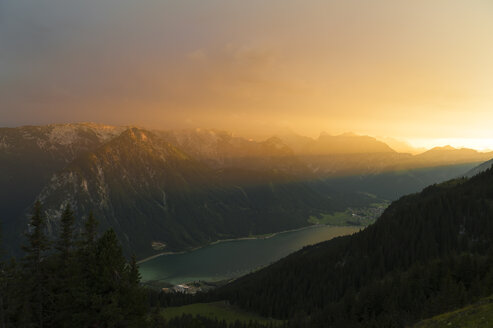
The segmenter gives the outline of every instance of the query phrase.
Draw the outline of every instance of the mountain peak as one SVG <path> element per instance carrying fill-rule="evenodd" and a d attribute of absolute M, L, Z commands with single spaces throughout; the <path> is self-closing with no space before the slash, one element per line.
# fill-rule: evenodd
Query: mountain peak
<path fill-rule="evenodd" d="M 379 141 L 375 138 L 369 136 L 359 135 L 349 132 L 334 136 L 324 133 L 322 133 L 309 150 L 313 153 L 318 155 L 327 154 L 374 153 L 391 153 L 396 152 L 383 142 Z"/>
<path fill-rule="evenodd" d="M 147 131 L 134 127 L 128 129 L 122 133 L 122 136 L 126 136 L 133 140 L 135 140 L 145 142 L 149 139 L 146 133 Z"/>
<path fill-rule="evenodd" d="M 447 146 L 437 147 L 435 147 L 430 150 L 444 151 L 457 150 L 457 148 L 455 148 L 449 145 L 445 145 Z"/>

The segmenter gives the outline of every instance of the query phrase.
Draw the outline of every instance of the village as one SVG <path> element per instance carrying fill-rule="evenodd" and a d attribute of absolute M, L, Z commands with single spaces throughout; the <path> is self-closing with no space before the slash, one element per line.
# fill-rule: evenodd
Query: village
<path fill-rule="evenodd" d="M 213 283 L 202 281 L 194 282 L 183 284 L 178 284 L 171 287 L 166 287 L 161 289 L 163 293 L 170 294 L 184 294 L 193 295 L 199 292 L 206 292 L 216 288 L 218 285 L 218 283 Z"/>

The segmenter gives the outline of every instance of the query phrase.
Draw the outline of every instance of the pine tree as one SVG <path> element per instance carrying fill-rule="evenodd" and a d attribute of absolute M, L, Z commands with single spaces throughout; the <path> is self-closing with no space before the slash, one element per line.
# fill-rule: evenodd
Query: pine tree
<path fill-rule="evenodd" d="M 84 230 L 82 234 L 82 245 L 83 247 L 87 247 L 93 245 L 96 240 L 97 234 L 97 229 L 98 223 L 94 216 L 92 212 L 90 212 L 86 221 L 84 225 Z"/>
<path fill-rule="evenodd" d="M 65 264 L 67 262 L 71 252 L 74 245 L 74 226 L 75 220 L 74 213 L 72 212 L 70 204 L 68 204 L 65 209 L 62 215 L 61 220 L 61 227 L 60 234 L 58 240 L 56 244 L 56 248 L 61 254 L 62 263 Z"/>
<path fill-rule="evenodd" d="M 141 278 L 141 276 L 138 269 L 139 269 L 137 264 L 135 255 L 132 255 L 129 265 L 128 274 L 129 282 L 131 286 L 138 286 L 140 282 Z"/>
<path fill-rule="evenodd" d="M 128 284 L 123 291 L 122 299 L 124 300 L 122 305 L 127 316 L 126 320 L 129 325 L 137 327 L 142 318 L 148 311 L 148 294 L 143 287 L 140 286 L 141 276 L 139 272 L 135 256 L 132 256 L 127 268 L 127 277 Z"/>
<path fill-rule="evenodd" d="M 29 231 L 25 234 L 28 242 L 23 248 L 26 253 L 24 260 L 24 271 L 27 289 L 25 294 L 33 296 L 26 300 L 26 307 L 32 309 L 33 319 L 36 324 L 39 328 L 44 327 L 44 318 L 45 314 L 43 310 L 46 293 L 45 282 L 46 282 L 43 265 L 43 261 L 49 248 L 49 242 L 44 232 L 45 224 L 45 219 L 42 210 L 42 206 L 40 201 L 36 201 L 33 208 L 33 213 L 29 225 Z"/>
<path fill-rule="evenodd" d="M 42 205 L 40 201 L 36 201 L 33 208 L 33 213 L 30 220 L 29 227 L 29 231 L 25 234 L 29 244 L 23 246 L 23 250 L 26 252 L 25 261 L 25 266 L 32 269 L 36 272 L 39 272 L 40 268 L 40 264 L 46 255 L 46 252 L 49 248 L 50 244 L 47 237 L 44 232 L 45 224 L 45 219 L 42 213 Z"/>
<path fill-rule="evenodd" d="M 27 305 L 26 298 L 26 291 L 24 277 L 20 267 L 13 257 L 8 262 L 4 262 L 3 271 L 3 285 L 0 294 L 3 298 L 4 314 L 5 327 L 25 327 L 30 325 L 31 314 L 27 312 L 25 316 L 20 318 L 19 313 L 24 306 Z"/>
<path fill-rule="evenodd" d="M 82 272 L 88 275 L 95 273 L 95 269 L 96 248 L 97 244 L 96 240 L 97 236 L 97 227 L 98 223 L 91 212 L 88 216 L 84 225 L 84 228 L 81 234 L 81 238 L 78 243 L 78 256 L 80 261 L 79 264 L 81 267 Z"/>
<path fill-rule="evenodd" d="M 55 247 L 58 252 L 50 268 L 50 280 L 51 286 L 49 286 L 54 295 L 54 302 L 51 309 L 53 321 L 53 325 L 63 327 L 65 323 L 70 322 L 71 315 L 75 310 L 75 302 L 78 274 L 75 264 L 74 239 L 74 228 L 75 218 L 69 203 L 62 214 L 60 224 L 60 232 Z"/>
<path fill-rule="evenodd" d="M 97 321 L 97 316 L 100 309 L 99 305 L 101 298 L 99 295 L 99 267 L 97 261 L 97 244 L 96 240 L 97 222 L 91 212 L 84 225 L 80 240 L 77 244 L 76 259 L 72 265 L 75 269 L 74 280 L 74 309 L 72 312 L 71 322 L 73 327 L 85 327 L 90 326 Z"/>
<path fill-rule="evenodd" d="M 111 229 L 104 233 L 102 237 L 97 241 L 95 262 L 97 270 L 96 276 L 94 278 L 96 281 L 95 299 L 94 304 L 98 307 L 97 311 L 98 315 L 98 321 L 103 322 L 109 326 L 116 326 L 123 321 L 125 314 L 119 306 L 120 295 L 125 278 L 125 272 L 126 262 L 120 245 L 115 232 Z"/>

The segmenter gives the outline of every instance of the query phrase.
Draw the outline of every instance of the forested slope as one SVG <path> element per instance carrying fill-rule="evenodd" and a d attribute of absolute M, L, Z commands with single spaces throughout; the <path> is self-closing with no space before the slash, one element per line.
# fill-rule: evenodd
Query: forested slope
<path fill-rule="evenodd" d="M 216 292 L 212 298 L 224 299 L 268 317 L 299 319 L 295 325 L 347 327 L 400 327 L 412 324 L 423 318 L 454 309 L 493 293 L 493 170 L 491 169 L 470 179 L 453 180 L 443 184 L 430 186 L 420 193 L 403 197 L 391 205 L 374 225 L 355 235 L 339 238 L 303 249 L 267 268 L 238 280 Z"/>

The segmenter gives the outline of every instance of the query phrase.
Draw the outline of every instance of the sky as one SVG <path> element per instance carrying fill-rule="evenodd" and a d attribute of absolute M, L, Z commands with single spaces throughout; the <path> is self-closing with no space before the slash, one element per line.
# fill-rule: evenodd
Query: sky
<path fill-rule="evenodd" d="M 419 147 L 442 143 L 485 149 L 493 146 L 493 0 L 339 0 L 84 0 L 0 0 L 0 126 L 90 121 L 111 124 L 138 125 L 156 128 L 216 128 L 260 135 L 283 129 L 290 129 L 304 135 L 317 136 L 323 131 L 334 134 L 350 131 L 362 134 L 399 138 Z"/>

